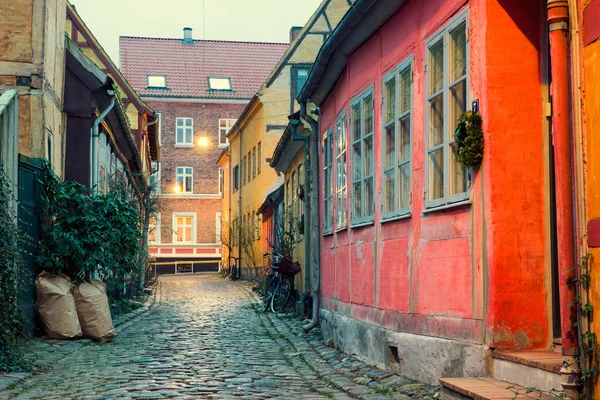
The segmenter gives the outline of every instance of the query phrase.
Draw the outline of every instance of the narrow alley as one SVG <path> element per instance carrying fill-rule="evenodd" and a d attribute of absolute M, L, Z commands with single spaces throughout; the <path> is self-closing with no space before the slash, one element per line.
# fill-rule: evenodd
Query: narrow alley
<path fill-rule="evenodd" d="M 434 387 L 420 385 L 368 366 L 322 344 L 316 331 L 306 336 L 297 331 L 299 325 L 283 316 L 260 313 L 256 307 L 256 299 L 247 284 L 222 279 L 210 274 L 161 277 L 158 298 L 154 307 L 127 327 L 111 342 L 104 344 L 92 343 L 61 360 L 50 370 L 23 380 L 0 394 L 1 399 L 169 399 L 236 398 L 259 399 L 274 398 L 291 399 L 404 398 L 437 397 Z"/>

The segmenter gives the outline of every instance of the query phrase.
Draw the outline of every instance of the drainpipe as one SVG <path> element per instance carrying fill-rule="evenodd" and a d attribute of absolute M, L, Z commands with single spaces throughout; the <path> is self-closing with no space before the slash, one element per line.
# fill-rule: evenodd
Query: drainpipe
<path fill-rule="evenodd" d="M 311 243 L 313 244 L 312 254 L 313 272 L 313 291 L 312 320 L 307 324 L 303 326 L 303 330 L 307 332 L 311 330 L 319 324 L 320 278 L 320 230 L 319 207 L 319 189 L 320 185 L 319 180 L 319 162 L 318 158 L 319 142 L 318 122 L 306 113 L 306 101 L 300 103 L 301 117 L 308 122 L 311 128 L 312 157 L 310 157 L 311 165 L 312 186 L 311 195 L 311 213 L 312 225 L 311 234 L 313 235 Z"/>
<path fill-rule="evenodd" d="M 109 104 L 100 114 L 94 121 L 92 128 L 91 137 L 91 153 L 92 151 L 90 190 L 97 183 L 98 165 L 97 143 L 99 135 L 99 125 L 101 122 L 114 107 L 115 105 L 115 94 L 114 90 L 108 89 L 107 94 L 112 97 Z M 95 190 L 97 191 L 97 187 Z"/>
<path fill-rule="evenodd" d="M 559 274 L 560 278 L 559 291 L 560 297 L 563 365 L 561 369 L 561 382 L 567 399 L 579 399 L 579 351 L 577 330 L 572 326 L 577 320 L 577 305 L 574 301 L 577 285 L 568 283 L 576 276 L 573 267 L 575 263 L 574 250 L 573 192 L 572 185 L 573 181 L 570 133 L 569 58 L 568 26 L 569 20 L 569 5 L 567 0 L 548 0 L 547 4 L 552 78 L 551 91 L 553 105 L 552 128 L 552 139 L 554 147 L 556 192 L 556 207 Z"/>
<path fill-rule="evenodd" d="M 242 212 L 242 193 L 243 181 L 242 172 L 246 173 L 242 169 L 242 134 L 236 124 L 235 126 L 238 133 L 239 141 L 239 150 L 238 171 L 239 185 L 238 194 L 238 213 L 239 217 L 237 227 L 238 232 L 240 232 L 242 228 L 242 223 L 243 219 Z M 240 237 L 238 237 L 238 246 L 237 269 L 237 279 L 239 280 L 241 277 L 241 263 L 242 259 L 241 250 Z"/>
<path fill-rule="evenodd" d="M 291 132 L 293 141 L 303 141 L 305 149 L 304 172 L 304 224 L 305 266 L 305 281 L 304 286 L 306 295 L 308 296 L 310 292 L 310 250 L 311 240 L 307 223 L 310 213 L 310 202 L 308 198 L 308 190 L 310 179 L 309 157 L 310 151 L 310 137 L 297 135 L 297 128 L 300 121 L 296 119 L 289 120 L 292 124 L 292 128 Z"/>

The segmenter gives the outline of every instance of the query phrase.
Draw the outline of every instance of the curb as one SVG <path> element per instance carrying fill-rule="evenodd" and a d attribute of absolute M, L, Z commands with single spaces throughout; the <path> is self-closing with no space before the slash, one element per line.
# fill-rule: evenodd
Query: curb
<path fill-rule="evenodd" d="M 113 325 L 117 334 L 138 321 L 145 316 L 145 314 L 155 309 L 160 303 L 162 290 L 160 280 L 152 288 L 152 292 L 145 301 L 143 306 L 138 309 L 123 315 L 113 321 Z M 65 359 L 78 351 L 94 342 L 89 339 L 79 339 L 77 340 L 52 340 L 52 342 L 61 343 L 70 347 L 69 351 L 65 351 L 61 356 L 51 361 L 46 365 L 41 366 L 41 368 L 55 364 Z M 0 392 L 1 392 L 27 378 L 37 373 L 37 371 L 32 372 L 15 372 L 0 374 Z M 41 338 L 39 339 L 45 343 L 50 340 Z"/>

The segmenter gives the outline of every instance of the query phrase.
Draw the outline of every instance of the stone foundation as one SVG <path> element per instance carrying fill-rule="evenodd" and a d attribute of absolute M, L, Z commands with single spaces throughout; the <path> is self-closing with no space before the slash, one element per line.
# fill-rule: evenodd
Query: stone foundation
<path fill-rule="evenodd" d="M 325 341 L 332 339 L 335 346 L 339 347 L 342 351 L 356 356 L 363 361 L 378 367 L 411 379 L 430 384 L 439 384 L 438 379 L 444 377 L 482 377 L 488 375 L 488 348 L 482 344 L 470 342 L 398 332 L 373 324 L 348 317 L 338 313 L 320 309 L 321 320 L 320 324 Z"/>

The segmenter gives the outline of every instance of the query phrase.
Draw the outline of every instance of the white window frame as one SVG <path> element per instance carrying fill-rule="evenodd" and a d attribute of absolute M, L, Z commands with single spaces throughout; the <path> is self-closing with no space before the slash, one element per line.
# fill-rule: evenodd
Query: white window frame
<path fill-rule="evenodd" d="M 166 75 L 162 74 L 148 74 L 147 77 L 147 89 L 166 89 L 167 87 Z M 151 78 L 160 78 L 164 81 L 164 85 L 151 85 L 150 82 Z"/>
<path fill-rule="evenodd" d="M 180 147 L 194 147 L 194 123 L 193 118 L 185 117 L 176 117 L 175 137 L 176 141 L 175 146 Z M 191 140 L 189 142 L 185 140 L 186 138 L 186 134 L 189 129 L 190 131 L 190 136 Z M 182 131 L 182 141 L 179 141 L 179 132 L 180 128 Z M 179 126 L 179 121 L 182 121 L 182 127 Z M 191 124 L 189 127 L 187 124 L 190 120 Z"/>
<path fill-rule="evenodd" d="M 154 228 L 155 240 L 153 241 L 152 242 L 149 238 L 147 243 L 152 244 L 159 244 L 161 243 L 161 239 L 160 234 L 161 233 L 160 226 L 161 226 L 160 221 L 161 214 L 159 213 L 158 213 L 154 216 L 155 220 L 155 224 Z M 151 227 L 148 228 L 151 229 Z"/>
<path fill-rule="evenodd" d="M 374 140 L 375 136 L 375 108 L 374 85 L 371 85 L 350 101 L 350 116 L 348 124 L 348 134 L 350 138 L 349 148 L 351 155 L 350 165 L 351 177 L 351 195 L 352 201 L 350 206 L 351 226 L 356 227 L 374 222 L 374 215 L 375 209 L 374 205 L 376 188 L 375 187 L 375 170 L 374 166 L 375 146 Z M 364 122 L 365 114 L 364 101 L 370 96 L 371 98 L 373 111 L 373 124 L 371 132 L 364 132 Z M 353 109 L 356 104 L 360 104 L 360 138 L 355 140 L 353 136 L 353 122 L 354 120 Z M 370 167 L 371 175 L 365 175 L 364 165 L 367 152 L 365 144 L 368 139 L 372 140 L 371 155 L 371 163 Z M 355 159 L 353 147 L 357 145 L 361 147 L 361 173 L 360 178 L 355 176 Z M 372 214 L 367 215 L 366 208 L 366 182 L 371 179 L 371 184 Z M 361 186 L 360 198 L 360 215 L 355 215 L 354 203 L 356 196 L 354 186 L 358 184 Z"/>
<path fill-rule="evenodd" d="M 189 166 L 176 166 L 176 179 L 175 181 L 177 186 L 179 186 L 179 178 L 181 177 L 183 181 L 182 188 L 178 193 L 184 194 L 188 194 L 193 193 L 194 182 L 194 178 L 193 167 Z M 186 180 L 187 177 L 191 177 L 191 187 L 187 189 Z M 192 172 L 188 174 L 186 170 L 189 168 Z M 182 173 L 178 173 L 181 168 L 183 171 Z"/>
<path fill-rule="evenodd" d="M 336 185 L 334 213 L 335 213 L 335 227 L 336 231 L 346 229 L 348 225 L 348 122 L 346 109 L 336 118 L 335 132 L 333 142 L 334 142 L 335 162 L 335 177 Z M 340 173 L 343 169 L 344 176 L 342 177 Z M 340 127 L 343 132 L 340 134 Z M 339 143 L 341 138 L 343 143 Z"/>
<path fill-rule="evenodd" d="M 222 228 L 221 212 L 217 212 L 215 218 L 215 226 L 216 230 L 215 237 L 215 244 L 221 244 L 221 226 Z"/>
<path fill-rule="evenodd" d="M 156 186 L 152 187 L 152 193 L 156 194 L 160 194 L 161 192 L 161 170 L 162 170 L 161 166 L 161 162 L 156 161 L 152 161 L 151 164 L 151 170 L 153 163 L 156 167 L 156 171 L 150 176 L 155 175 L 156 177 L 156 182 L 157 182 Z"/>
<path fill-rule="evenodd" d="M 196 229 L 196 219 L 197 213 L 193 212 L 172 212 L 172 228 L 173 226 L 172 243 L 175 244 L 195 244 L 197 240 Z M 191 228 L 191 236 L 192 236 L 190 241 L 177 241 L 177 231 L 178 227 L 176 223 L 178 217 L 185 218 L 189 217 L 192 219 Z"/>
<path fill-rule="evenodd" d="M 455 141 L 449 137 L 456 127 L 456 121 L 450 124 L 449 99 L 449 89 L 464 80 L 466 87 L 465 109 L 469 110 L 470 98 L 470 70 L 469 31 L 468 6 L 425 42 L 425 149 L 425 176 L 424 187 L 425 209 L 431 209 L 468 201 L 471 190 L 470 178 L 471 174 L 471 169 L 465 170 L 466 180 L 466 191 L 450 195 L 450 183 L 449 148 Z M 466 74 L 454 82 L 449 82 L 449 68 L 450 64 L 449 43 L 449 34 L 463 23 L 465 24 L 466 42 L 465 54 L 466 60 Z M 444 109 L 443 135 L 444 139 L 442 143 L 429 149 L 429 101 L 442 93 Z M 429 200 L 430 169 L 429 162 L 430 154 L 443 147 L 443 157 L 444 161 L 443 172 L 443 196 L 437 199 Z M 443 84 L 441 90 L 429 95 L 429 78 L 430 48 L 443 40 Z"/>
<path fill-rule="evenodd" d="M 382 87 L 382 152 L 382 220 L 408 215 L 411 213 L 412 195 L 412 161 L 413 139 L 413 55 L 410 55 L 391 71 L 384 76 Z M 401 142 L 400 131 L 401 121 L 407 118 L 409 119 L 409 124 L 408 129 L 409 139 L 408 158 L 403 160 L 399 159 Z M 400 111 L 400 102 L 402 97 L 401 88 L 402 73 L 408 70 L 410 77 L 410 83 L 408 97 L 409 102 L 408 111 Z M 390 165 L 386 166 L 386 127 L 394 125 L 394 160 Z M 393 78 L 395 81 L 395 94 L 393 110 L 393 116 L 391 121 L 386 121 L 387 104 L 388 100 L 386 96 L 386 86 Z M 400 184 L 400 170 L 407 167 L 409 172 L 408 179 L 407 205 L 400 208 L 400 195 L 401 191 Z M 385 210 L 387 193 L 386 182 L 386 174 L 392 173 L 394 183 L 393 206 L 391 210 Z"/>
<path fill-rule="evenodd" d="M 208 79 L 208 87 L 209 91 L 232 91 L 232 85 L 230 77 L 209 76 L 207 79 Z M 225 83 L 226 82 L 225 88 L 224 86 L 223 88 L 221 84 Z"/>
<path fill-rule="evenodd" d="M 324 234 L 328 234 L 332 232 L 333 224 L 333 218 L 334 214 L 333 210 L 334 196 L 333 194 L 335 190 L 333 184 L 333 154 L 334 150 L 333 137 L 333 132 L 334 128 L 330 127 L 323 136 L 323 146 L 322 150 L 323 156 L 323 201 L 324 213 L 323 230 Z M 307 195 L 305 191 L 305 196 Z"/>
<path fill-rule="evenodd" d="M 227 137 L 229 130 L 234 126 L 238 119 L 230 118 L 220 118 L 218 121 L 218 145 L 217 147 L 221 148 L 225 148 L 229 146 L 229 140 Z M 221 125 L 222 120 L 225 122 L 225 126 L 223 128 Z"/>

